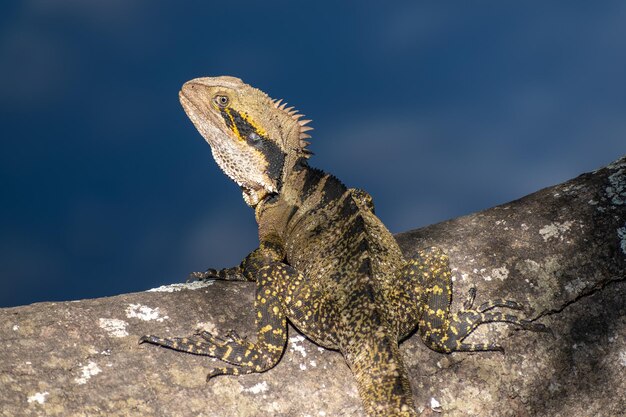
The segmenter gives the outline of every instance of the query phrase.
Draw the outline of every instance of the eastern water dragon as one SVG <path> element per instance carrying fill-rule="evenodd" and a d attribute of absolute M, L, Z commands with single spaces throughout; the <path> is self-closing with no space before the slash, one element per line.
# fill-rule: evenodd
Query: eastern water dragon
<path fill-rule="evenodd" d="M 355 377 L 359 393 L 368 416 L 417 416 L 407 373 L 397 345 L 415 330 L 428 347 L 440 352 L 501 350 L 500 346 L 491 342 L 476 344 L 463 341 L 479 325 L 489 322 L 509 322 L 530 330 L 546 330 L 543 326 L 500 311 L 499 308 L 522 309 L 522 304 L 507 300 L 494 300 L 472 308 L 475 291 L 471 291 L 463 309 L 454 314 L 450 313 L 452 282 L 448 258 L 440 248 L 421 250 L 415 258 L 405 259 L 393 236 L 376 216 L 370 195 L 361 190 L 348 188 L 334 176 L 309 166 L 308 132 L 312 129 L 296 110 L 233 77 L 196 78 L 184 84 L 179 95 L 184 110 L 211 148 L 215 160 L 225 173 L 240 186 L 245 202 L 255 210 L 260 246 L 246 257 L 238 267 L 191 274 L 197 279 L 256 281 L 255 309 L 256 319 L 256 341 L 249 341 L 234 334 L 221 338 L 205 331 L 189 337 L 165 338 L 149 335 L 139 340 L 180 351 L 219 358 L 229 365 L 212 369 L 207 377 L 264 372 L 277 364 L 286 346 L 288 321 L 318 345 L 341 352 Z"/>

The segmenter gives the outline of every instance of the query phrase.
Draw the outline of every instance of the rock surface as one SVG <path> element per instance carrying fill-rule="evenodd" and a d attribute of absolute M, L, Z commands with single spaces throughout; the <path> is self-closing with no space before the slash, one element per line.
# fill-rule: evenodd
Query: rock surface
<path fill-rule="evenodd" d="M 528 316 L 549 326 L 554 334 L 523 332 L 503 324 L 484 325 L 470 337 L 499 339 L 507 353 L 458 353 L 444 355 L 428 350 L 415 335 L 401 345 L 411 379 L 416 403 L 422 415 L 471 416 L 624 416 L 626 408 L 626 193 L 626 157 L 602 169 L 498 207 L 396 236 L 408 257 L 423 246 L 441 246 L 450 256 L 455 278 L 453 308 L 458 308 L 470 286 L 477 286 L 477 304 L 489 298 L 510 298 L 529 304 Z M 340 354 L 315 346 L 291 327 L 286 351 L 280 363 L 269 372 L 239 377 L 221 377 L 205 383 L 205 374 L 216 361 L 136 342 L 142 334 L 187 335 L 200 328 L 223 335 L 232 328 L 242 335 L 253 335 L 253 283 L 216 282 L 211 284 L 178 284 L 149 291 L 106 298 L 57 303 L 42 303 L 0 310 L 0 416 L 363 416 L 353 379 Z"/>

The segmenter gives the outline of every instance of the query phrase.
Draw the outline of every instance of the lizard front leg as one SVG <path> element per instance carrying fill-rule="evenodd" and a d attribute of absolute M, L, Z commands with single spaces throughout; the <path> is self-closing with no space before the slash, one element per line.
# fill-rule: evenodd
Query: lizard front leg
<path fill-rule="evenodd" d="M 255 304 L 257 337 L 255 342 L 249 342 L 233 334 L 226 339 L 217 337 L 208 332 L 201 332 L 191 337 L 164 338 L 148 335 L 140 338 L 140 343 L 146 342 L 193 354 L 211 356 L 227 362 L 233 366 L 215 368 L 209 372 L 207 379 L 220 375 L 236 375 L 257 372 L 262 372 L 274 366 L 279 360 L 286 344 L 287 330 L 286 318 L 283 307 L 278 295 L 282 288 L 281 275 L 275 268 L 265 267 L 258 270 Z"/>
<path fill-rule="evenodd" d="M 188 281 L 192 281 L 197 280 L 202 281 L 215 280 L 238 281 L 255 281 L 258 271 L 263 267 L 274 261 L 281 261 L 284 255 L 281 247 L 271 241 L 263 241 L 259 247 L 246 256 L 238 266 L 218 270 L 210 268 L 203 272 L 193 272 L 189 274 Z"/>
<path fill-rule="evenodd" d="M 309 338 L 321 346 L 332 349 L 338 349 L 339 343 L 336 334 L 337 319 L 338 315 L 335 294 L 316 287 L 307 276 L 290 265 L 276 262 L 272 265 L 271 270 L 275 273 L 280 275 L 281 288 L 278 294 L 284 307 L 287 316 L 292 324 Z M 261 271 L 261 275 L 269 273 L 269 269 L 265 271 Z"/>

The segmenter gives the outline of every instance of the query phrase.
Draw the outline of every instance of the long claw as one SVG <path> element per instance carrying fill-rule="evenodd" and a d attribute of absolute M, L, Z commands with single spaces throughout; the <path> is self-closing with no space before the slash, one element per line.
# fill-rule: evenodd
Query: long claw
<path fill-rule="evenodd" d="M 231 329 L 226 334 L 227 338 L 237 343 L 244 343 L 246 342 L 245 338 L 241 337 L 236 331 Z"/>
<path fill-rule="evenodd" d="M 201 331 L 194 334 L 198 336 L 207 342 L 220 346 L 224 346 L 227 342 L 228 341 L 224 339 L 214 335 L 209 332 L 205 331 Z"/>
<path fill-rule="evenodd" d="M 497 307 L 500 308 L 500 307 L 523 311 L 527 308 L 522 304 L 515 301 L 507 300 L 503 300 L 497 299 L 499 300 L 494 300 L 486 302 L 480 305 L 476 310 L 480 312 L 485 312 L 492 309 Z"/>
<path fill-rule="evenodd" d="M 178 348 L 175 345 L 175 341 L 160 337 L 152 335 L 145 335 L 139 338 L 139 344 L 148 343 L 156 345 L 170 348 L 174 349 Z"/>
<path fill-rule="evenodd" d="M 522 329 L 525 330 L 531 331 L 548 333 L 552 335 L 554 338 L 554 334 L 552 330 L 552 329 L 540 323 L 536 323 L 528 320 L 522 320 Z"/>
<path fill-rule="evenodd" d="M 207 374 L 206 381 L 208 382 L 213 378 L 217 376 L 226 375 L 238 375 L 241 373 L 237 368 L 229 367 L 223 367 L 219 368 L 214 368 Z M 249 372 L 244 372 L 247 373 Z"/>
<path fill-rule="evenodd" d="M 463 305 L 465 310 L 470 310 L 472 307 L 475 299 L 476 293 L 476 287 L 472 287 L 468 290 L 468 294 L 466 299 Z"/>

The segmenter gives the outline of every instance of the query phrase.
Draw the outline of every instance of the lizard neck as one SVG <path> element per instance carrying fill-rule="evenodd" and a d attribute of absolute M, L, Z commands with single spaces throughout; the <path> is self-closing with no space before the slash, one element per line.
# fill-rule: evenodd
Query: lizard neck
<path fill-rule="evenodd" d="M 282 179 L 282 185 L 279 192 L 266 197 L 255 207 L 255 215 L 259 228 L 260 240 L 269 235 L 277 235 L 282 241 L 287 240 L 288 236 L 303 218 L 307 218 L 312 211 L 324 210 L 332 203 L 338 201 L 347 189 L 337 178 L 318 169 L 310 167 L 305 158 L 299 158 L 290 168 L 285 170 Z"/>
<path fill-rule="evenodd" d="M 285 230 L 286 222 L 289 219 L 281 219 L 289 212 L 293 210 L 297 210 L 301 204 L 303 191 L 302 186 L 307 176 L 314 169 L 308 166 L 306 159 L 286 156 L 286 161 L 280 181 L 279 192 L 265 196 L 255 207 L 255 216 L 260 228 L 268 228 L 273 225 L 272 229 Z"/>

